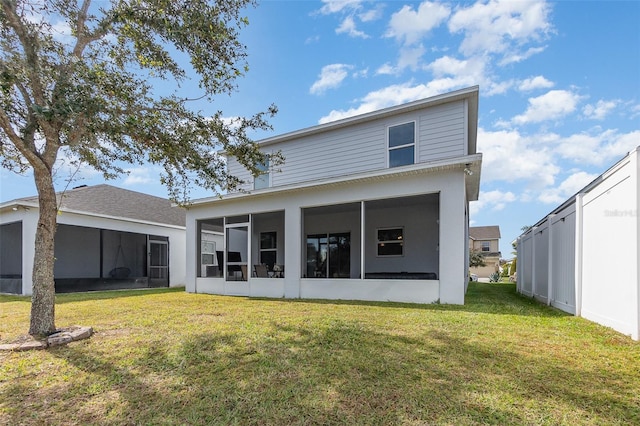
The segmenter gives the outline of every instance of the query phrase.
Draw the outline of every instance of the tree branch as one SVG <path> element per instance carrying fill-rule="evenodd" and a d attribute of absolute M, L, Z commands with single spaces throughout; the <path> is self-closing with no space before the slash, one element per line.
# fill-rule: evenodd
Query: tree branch
<path fill-rule="evenodd" d="M 20 137 L 13 129 L 10 119 L 3 108 L 0 108 L 0 126 L 19 152 L 22 154 L 33 167 L 40 165 L 46 164 L 35 149 L 35 145 L 33 142 L 33 135 L 29 138 L 30 142 Z"/>
<path fill-rule="evenodd" d="M 41 71 L 36 50 L 37 42 L 37 38 L 30 36 L 21 19 L 18 15 L 16 9 L 16 3 L 10 0 L 1 0 L 3 9 L 8 22 L 15 32 L 19 39 L 22 47 L 24 50 L 28 65 L 28 73 L 30 85 L 33 89 L 36 104 L 44 106 L 45 102 L 44 90 L 42 82 L 40 79 Z"/>

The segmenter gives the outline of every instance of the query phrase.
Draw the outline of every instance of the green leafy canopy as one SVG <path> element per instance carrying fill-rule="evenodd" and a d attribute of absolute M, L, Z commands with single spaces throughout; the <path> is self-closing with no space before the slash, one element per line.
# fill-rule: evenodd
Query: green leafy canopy
<path fill-rule="evenodd" d="M 229 95 L 237 89 L 235 81 L 248 70 L 246 48 L 239 40 L 239 33 L 249 22 L 241 14 L 244 8 L 255 5 L 252 0 L 180 0 L 78 1 L 68 0 L 22 1 L 0 0 L 0 135 L 0 156 L 3 167 L 19 172 L 32 168 L 47 168 L 51 172 L 61 148 L 76 161 L 94 167 L 108 179 L 123 173 L 122 164 L 152 163 L 163 167 L 162 180 L 174 201 L 188 201 L 189 187 L 194 184 L 216 191 L 235 188 L 241 181 L 227 174 L 224 160 L 216 153 L 222 148 L 255 174 L 259 174 L 256 165 L 264 162 L 264 158 L 248 135 L 249 131 L 270 129 L 267 119 L 277 112 L 274 105 L 250 117 L 225 118 L 221 110 L 208 115 L 190 109 L 193 100 L 180 96 L 180 89 L 189 78 L 198 78 L 200 92 L 198 97 L 213 103 L 217 95 Z M 274 154 L 270 164 L 281 162 L 280 154 Z M 173 87 L 169 95 L 163 93 Z M 163 90 L 157 88 L 159 80 Z"/>

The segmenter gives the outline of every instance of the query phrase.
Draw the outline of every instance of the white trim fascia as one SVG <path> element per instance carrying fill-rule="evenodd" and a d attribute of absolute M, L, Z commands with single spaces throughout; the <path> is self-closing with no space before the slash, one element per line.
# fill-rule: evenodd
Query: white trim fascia
<path fill-rule="evenodd" d="M 381 179 L 385 179 L 418 174 L 422 174 L 459 169 L 466 167 L 470 167 L 474 172 L 472 178 L 478 175 L 481 166 L 482 154 L 474 154 L 469 156 L 457 157 L 453 159 L 448 159 L 391 168 L 379 169 L 356 174 L 309 181 L 293 184 L 274 187 L 251 191 L 233 193 L 199 199 L 191 201 L 191 206 L 198 206 L 200 205 L 244 198 L 252 196 L 263 196 L 309 189 L 318 187 L 342 185 L 357 182 Z"/>
<path fill-rule="evenodd" d="M 136 219 L 123 217 L 120 217 L 102 214 L 70 209 L 62 208 L 58 210 L 59 213 L 67 213 L 99 218 L 121 221 L 140 224 L 157 226 L 174 229 L 185 230 L 187 226 L 182 226 Z M 6 203 L 0 204 L 0 210 L 4 209 L 7 207 L 17 206 L 18 207 L 22 206 L 30 208 L 39 209 L 39 205 L 34 203 L 22 203 L 8 202 Z"/>
<path fill-rule="evenodd" d="M 58 210 L 61 213 L 69 213 L 93 217 L 115 220 L 126 222 L 149 225 L 157 226 L 174 229 L 185 230 L 187 226 L 182 226 L 150 221 L 136 219 L 132 218 L 120 217 L 96 213 L 63 208 Z"/>
<path fill-rule="evenodd" d="M 19 200 L 12 200 L 0 204 L 0 211 L 1 211 L 7 208 L 20 207 L 34 208 L 38 208 L 39 207 L 37 203 L 21 201 Z"/>

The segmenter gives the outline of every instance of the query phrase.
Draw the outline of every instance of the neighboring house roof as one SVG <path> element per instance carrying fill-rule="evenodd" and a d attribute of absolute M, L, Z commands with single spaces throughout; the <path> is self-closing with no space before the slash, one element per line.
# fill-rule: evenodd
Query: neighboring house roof
<path fill-rule="evenodd" d="M 499 226 L 481 226 L 477 227 L 469 227 L 469 237 L 474 240 L 488 240 L 499 239 L 501 238 Z"/>
<path fill-rule="evenodd" d="M 115 187 L 110 185 L 102 184 L 93 186 L 82 186 L 57 194 L 61 211 L 70 211 L 117 218 L 125 218 L 143 222 L 150 222 L 184 227 L 186 223 L 186 214 L 184 209 L 177 207 L 173 207 L 171 201 L 163 198 Z M 23 204 L 38 207 L 38 196 L 17 199 L 3 204 L 8 205 Z"/>

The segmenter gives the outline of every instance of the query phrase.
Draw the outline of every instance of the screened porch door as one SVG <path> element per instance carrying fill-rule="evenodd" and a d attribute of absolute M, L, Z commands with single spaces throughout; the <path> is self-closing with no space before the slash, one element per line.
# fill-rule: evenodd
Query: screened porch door
<path fill-rule="evenodd" d="M 149 248 L 148 271 L 149 287 L 169 287 L 169 266 L 168 245 L 168 241 L 163 241 L 149 240 Z"/>

